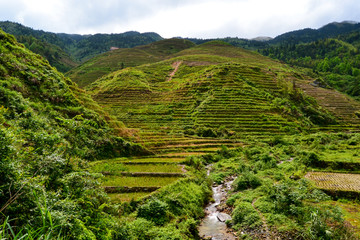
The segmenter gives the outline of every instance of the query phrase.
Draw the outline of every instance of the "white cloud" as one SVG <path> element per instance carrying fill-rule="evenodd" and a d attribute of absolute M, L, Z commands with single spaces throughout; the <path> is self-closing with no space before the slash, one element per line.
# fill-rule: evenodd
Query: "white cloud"
<path fill-rule="evenodd" d="M 353 20 L 360 21 L 360 5 L 354 0 L 233 0 L 103 0 L 0 0 L 0 19 L 20 22 L 27 26 L 48 31 L 74 33 L 121 32 L 132 30 L 143 32 L 154 31 L 165 37 L 181 36 L 186 37 L 198 37 L 202 38 L 234 36 L 252 38 L 260 35 L 275 36 L 288 31 L 309 27 L 316 28 L 333 21 Z"/>

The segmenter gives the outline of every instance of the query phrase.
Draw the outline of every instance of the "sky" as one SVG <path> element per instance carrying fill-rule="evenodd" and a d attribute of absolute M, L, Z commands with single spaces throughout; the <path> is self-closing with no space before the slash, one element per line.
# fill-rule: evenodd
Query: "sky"
<path fill-rule="evenodd" d="M 274 37 L 286 32 L 306 28 L 319 28 L 331 22 L 350 20 L 360 22 L 360 0 L 355 0 L 0 0 L 0 20 L 5 21 L 7 20 L 17 22 L 34 29 L 42 30 L 59 33 L 93 34 L 98 33 L 120 33 L 128 31 L 149 32 L 156 32 L 165 38 L 178 37 L 213 38 L 231 37 L 250 38 L 261 36 Z"/>

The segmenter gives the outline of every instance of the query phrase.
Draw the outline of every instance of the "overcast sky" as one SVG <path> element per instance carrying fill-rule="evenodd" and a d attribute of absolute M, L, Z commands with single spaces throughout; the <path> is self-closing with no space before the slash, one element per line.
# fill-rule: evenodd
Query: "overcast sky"
<path fill-rule="evenodd" d="M 259 36 L 267 36 L 274 37 L 285 32 L 306 28 L 318 28 L 330 22 L 347 20 L 360 21 L 360 0 L 355 0 L 0 0 L 0 19 L 14 21 L 33 28 L 54 32 L 89 34 L 100 33 L 120 33 L 133 30 L 141 32 L 155 32 L 166 38 L 178 36 L 204 38 L 230 37 L 251 38 Z"/>

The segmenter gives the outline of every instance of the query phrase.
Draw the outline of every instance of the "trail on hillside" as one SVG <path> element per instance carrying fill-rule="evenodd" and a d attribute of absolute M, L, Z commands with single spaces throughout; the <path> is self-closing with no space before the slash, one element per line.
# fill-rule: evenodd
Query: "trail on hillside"
<path fill-rule="evenodd" d="M 260 217 L 263 224 L 263 228 L 264 234 L 262 237 L 267 240 L 273 239 L 269 230 L 266 219 L 265 218 L 261 212 L 255 207 L 255 203 L 257 200 L 257 198 L 256 198 L 251 202 L 253 203 L 251 203 L 254 209 L 256 210 Z"/>
<path fill-rule="evenodd" d="M 167 81 L 171 81 L 172 79 L 172 78 L 178 70 L 178 69 L 183 62 L 184 61 L 177 61 L 173 63 L 172 66 L 174 69 L 169 75 L 169 79 L 168 77 Z"/>

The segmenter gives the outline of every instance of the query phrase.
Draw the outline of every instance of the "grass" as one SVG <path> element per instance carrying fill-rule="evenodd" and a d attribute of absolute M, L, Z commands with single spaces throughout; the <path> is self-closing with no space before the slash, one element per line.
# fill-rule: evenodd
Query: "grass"
<path fill-rule="evenodd" d="M 335 162 L 337 161 L 355 163 L 360 163 L 360 161 L 359 150 L 356 151 L 352 150 L 335 150 L 331 151 L 328 151 L 324 152 L 324 155 L 325 161 L 331 161 Z"/>
<path fill-rule="evenodd" d="M 148 157 L 146 158 L 123 158 L 108 160 L 107 162 L 111 164 L 124 163 L 122 164 L 132 163 L 136 164 L 137 163 L 172 163 L 177 164 L 182 162 L 185 160 L 182 158 L 173 158 L 169 157 L 163 158 L 152 157 Z"/>
<path fill-rule="evenodd" d="M 182 171 L 182 167 L 177 165 L 169 164 L 151 164 L 129 165 L 125 165 L 121 163 L 99 163 L 90 168 L 95 172 L 108 172 L 112 173 L 119 172 L 152 172 L 157 173 L 155 172 L 170 173 L 181 173 Z"/>
<path fill-rule="evenodd" d="M 350 223 L 358 239 L 359 237 L 360 239 L 360 206 L 359 202 L 352 201 L 344 199 L 341 199 L 337 201 L 329 201 L 323 202 L 318 205 L 325 207 L 323 208 L 328 208 L 329 206 L 336 207 L 340 208 L 344 216 L 344 219 L 349 223 Z"/>
<path fill-rule="evenodd" d="M 107 195 L 110 197 L 111 202 L 115 203 L 128 202 L 132 200 L 137 200 L 143 197 L 148 196 L 152 193 L 144 192 L 135 192 L 133 193 L 111 193 Z"/>
<path fill-rule="evenodd" d="M 104 53 L 89 60 L 80 66 L 69 71 L 67 75 L 81 87 L 84 87 L 93 82 L 99 78 L 112 72 L 120 70 L 124 68 L 138 66 L 144 64 L 158 62 L 182 50 L 195 45 L 191 42 L 186 40 L 176 39 L 167 39 L 139 47 L 120 49 Z"/>
<path fill-rule="evenodd" d="M 171 177 L 152 177 L 148 176 L 140 177 L 127 177 L 121 176 L 123 177 L 115 176 L 106 176 L 102 184 L 104 186 L 116 186 L 137 187 L 162 187 L 172 183 L 176 181 L 181 178 Z"/>

